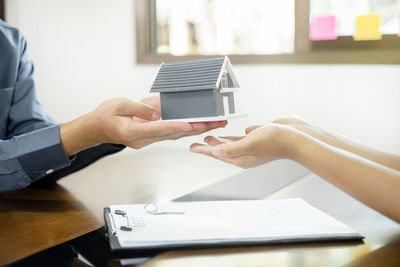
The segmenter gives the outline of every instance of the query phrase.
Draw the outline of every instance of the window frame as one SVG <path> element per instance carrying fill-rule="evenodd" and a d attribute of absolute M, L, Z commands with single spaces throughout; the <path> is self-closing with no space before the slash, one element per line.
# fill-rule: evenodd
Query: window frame
<path fill-rule="evenodd" d="M 382 40 L 376 41 L 368 41 L 358 42 L 354 41 L 352 36 L 341 36 L 336 40 L 312 42 L 308 37 L 309 27 L 309 22 L 310 0 L 295 0 L 295 29 L 294 52 L 289 54 L 253 55 L 240 55 L 232 54 L 228 55 L 232 62 L 236 64 L 266 64 L 270 63 L 281 64 L 400 64 L 400 39 L 396 34 L 388 35 L 383 35 Z M 138 64 L 151 64 L 164 62 L 172 62 L 202 59 L 224 56 L 219 54 L 211 55 L 188 55 L 178 56 L 165 53 L 161 54 L 155 52 L 156 24 L 155 26 L 156 15 L 155 8 L 156 0 L 135 0 L 136 40 L 136 60 Z"/>
<path fill-rule="evenodd" d="M 5 5 L 4 0 L 0 0 L 0 20 L 1 18 L 4 22 L 5 20 Z"/>

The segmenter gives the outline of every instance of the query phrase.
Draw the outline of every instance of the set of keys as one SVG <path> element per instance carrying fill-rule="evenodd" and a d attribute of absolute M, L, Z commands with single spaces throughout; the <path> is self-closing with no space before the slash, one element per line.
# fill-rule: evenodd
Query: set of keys
<path fill-rule="evenodd" d="M 122 225 L 120 226 L 120 230 L 127 231 L 131 231 L 138 228 L 144 227 L 146 226 L 144 221 L 142 218 L 138 217 L 129 217 L 126 213 L 126 212 L 119 210 L 115 210 L 115 212 L 113 212 L 117 215 L 120 215 L 126 218 L 126 225 Z"/>
<path fill-rule="evenodd" d="M 136 228 L 145 227 L 145 223 L 142 218 L 138 217 L 129 217 L 126 212 L 125 212 L 121 210 L 115 210 L 113 214 L 122 216 L 127 219 L 126 220 L 126 225 L 124 225 L 120 226 L 120 230 L 127 231 L 131 231 Z M 148 214 L 155 215 L 159 215 L 178 214 L 185 214 L 185 211 L 169 210 L 161 210 L 158 205 L 154 204 L 146 204 L 145 206 L 144 204 L 144 209 Z"/>

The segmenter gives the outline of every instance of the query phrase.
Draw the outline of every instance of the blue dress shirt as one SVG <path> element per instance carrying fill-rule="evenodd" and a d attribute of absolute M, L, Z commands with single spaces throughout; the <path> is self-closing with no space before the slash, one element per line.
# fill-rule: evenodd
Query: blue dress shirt
<path fill-rule="evenodd" d="M 77 154 L 72 162 L 66 155 L 60 142 L 59 125 L 46 114 L 36 96 L 34 77 L 34 67 L 28 55 L 26 42 L 18 30 L 0 20 L 0 193 L 25 187 L 46 176 L 45 181 L 54 181 L 61 177 L 86 166 L 100 157 L 119 151 L 124 146 L 105 144 Z"/>

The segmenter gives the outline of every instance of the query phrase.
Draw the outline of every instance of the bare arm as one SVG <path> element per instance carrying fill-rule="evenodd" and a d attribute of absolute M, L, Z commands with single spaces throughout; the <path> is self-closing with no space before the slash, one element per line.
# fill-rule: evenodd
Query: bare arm
<path fill-rule="evenodd" d="M 339 148 L 327 144 L 319 141 L 312 137 L 306 135 L 296 136 L 296 152 L 293 159 L 310 169 L 310 170 L 367 205 L 398 222 L 400 222 L 400 172 Z"/>
<path fill-rule="evenodd" d="M 236 142 L 230 143 L 224 143 L 214 137 L 206 137 L 205 141 L 208 145 L 196 144 L 191 145 L 191 151 L 204 154 L 244 168 L 257 166 L 275 159 L 286 158 L 296 160 L 324 179 L 366 204 L 400 223 L 400 172 L 378 163 L 345 150 L 326 143 L 291 126 L 274 123 L 261 127 L 251 127 L 247 129 L 247 135 L 243 137 L 226 137 Z"/>
<path fill-rule="evenodd" d="M 364 144 L 355 141 L 340 135 L 328 130 L 315 126 L 304 120 L 295 116 L 287 116 L 278 119 L 273 122 L 275 123 L 282 124 L 291 126 L 302 132 L 303 132 L 325 143 L 333 146 L 350 152 L 357 155 L 393 169 L 400 171 L 400 156 L 390 152 L 380 150 Z"/>

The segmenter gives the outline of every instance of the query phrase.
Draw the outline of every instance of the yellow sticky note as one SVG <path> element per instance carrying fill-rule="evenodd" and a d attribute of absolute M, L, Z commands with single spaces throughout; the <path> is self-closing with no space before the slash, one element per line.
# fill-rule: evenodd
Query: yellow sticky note
<path fill-rule="evenodd" d="M 379 14 L 367 14 L 369 15 L 357 16 L 356 21 L 356 26 L 355 33 L 353 37 L 353 39 L 357 41 L 376 40 L 380 40 L 382 39 L 382 35 L 379 31 L 380 24 L 381 20 L 381 15 Z"/>

